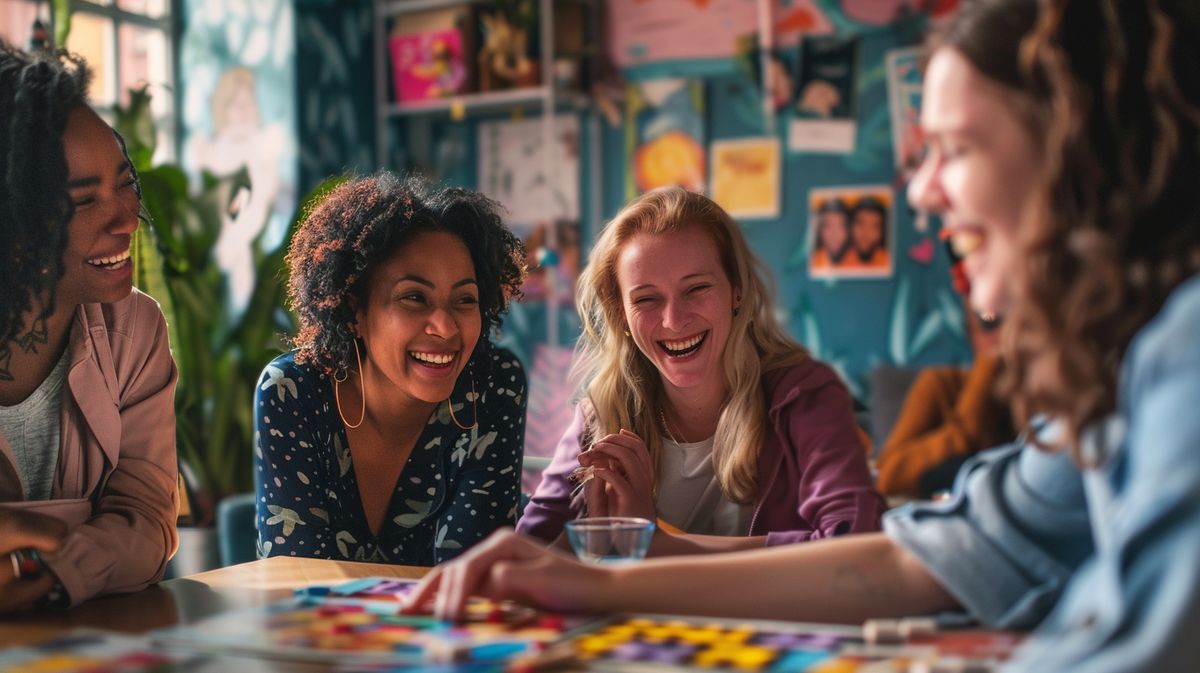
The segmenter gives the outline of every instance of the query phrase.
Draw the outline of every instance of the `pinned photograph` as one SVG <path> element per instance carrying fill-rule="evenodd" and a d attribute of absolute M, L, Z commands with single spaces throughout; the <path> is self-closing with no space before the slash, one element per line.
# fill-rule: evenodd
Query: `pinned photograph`
<path fill-rule="evenodd" d="M 856 88 L 858 52 L 858 38 L 824 37 L 803 38 L 800 47 L 800 59 L 795 87 L 796 97 L 793 119 L 788 130 L 790 151 L 797 152 L 848 154 L 854 152 L 857 129 L 856 114 Z"/>
<path fill-rule="evenodd" d="M 809 276 L 815 278 L 835 278 L 862 279 L 885 278 L 892 276 L 894 268 L 894 196 L 890 187 L 884 185 L 814 189 L 809 194 L 808 262 Z"/>

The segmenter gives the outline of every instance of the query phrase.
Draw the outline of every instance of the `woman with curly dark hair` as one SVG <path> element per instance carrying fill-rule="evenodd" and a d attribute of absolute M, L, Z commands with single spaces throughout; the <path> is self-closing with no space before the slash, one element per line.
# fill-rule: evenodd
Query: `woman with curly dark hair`
<path fill-rule="evenodd" d="M 885 532 L 700 560 L 682 559 L 616 568 L 582 566 L 511 534 L 496 536 L 456 563 L 434 571 L 414 597 L 414 606 L 430 601 L 437 586 L 436 612 L 450 617 L 461 613 L 463 597 L 475 593 L 576 610 L 626 610 L 848 622 L 961 608 L 989 627 L 1039 628 L 1002 670 L 1076 672 L 1195 671 L 1200 648 L 1200 413 L 1200 188 L 1200 5 L 1193 0 L 966 0 L 932 42 L 921 113 L 928 151 L 908 193 L 915 206 L 939 213 L 965 259 L 974 310 L 1004 317 L 1002 342 L 1008 388 L 1031 439 L 979 455 L 962 467 L 948 502 L 912 504 L 884 515 Z"/>
<path fill-rule="evenodd" d="M 493 345 L 490 339 L 525 276 L 523 246 L 501 222 L 498 205 L 476 192 L 453 188 L 435 189 L 416 177 L 403 180 L 385 172 L 339 185 L 314 208 L 299 229 L 287 254 L 290 299 L 301 320 L 295 349 L 266 366 L 256 396 L 257 524 L 260 556 L 289 555 L 430 566 L 453 557 L 495 529 L 515 522 L 524 434 L 526 376 L 514 354 Z"/>
<path fill-rule="evenodd" d="M 4 242 L 0 249 L 0 532 L 0 553 L 8 553 L 0 577 L 0 612 L 43 604 L 69 605 L 102 593 L 134 591 L 160 579 L 176 546 L 177 474 L 174 416 L 176 370 L 168 349 L 166 324 L 156 302 L 132 288 L 131 239 L 141 212 L 137 176 L 117 134 L 85 103 L 89 72 L 81 59 L 65 54 L 27 54 L 0 44 L 0 233 Z"/>

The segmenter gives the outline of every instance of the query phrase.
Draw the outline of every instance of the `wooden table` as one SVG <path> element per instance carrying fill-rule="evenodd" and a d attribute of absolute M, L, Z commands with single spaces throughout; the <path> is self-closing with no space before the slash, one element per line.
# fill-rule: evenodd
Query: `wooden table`
<path fill-rule="evenodd" d="M 333 584 L 350 579 L 375 576 L 406 578 L 421 578 L 428 568 L 286 557 L 274 557 L 166 581 L 138 593 L 98 598 L 66 611 L 41 611 L 0 617 L 0 648 L 41 643 L 73 628 L 95 628 L 134 634 L 138 634 L 173 625 L 190 623 L 230 609 L 266 604 L 291 595 L 293 589 L 316 584 Z M 254 661 L 239 662 L 237 670 L 247 670 L 260 668 Z M 320 668 L 288 666 L 286 670 L 320 670 Z M 277 670 L 278 664 L 259 664 L 266 670 Z"/>

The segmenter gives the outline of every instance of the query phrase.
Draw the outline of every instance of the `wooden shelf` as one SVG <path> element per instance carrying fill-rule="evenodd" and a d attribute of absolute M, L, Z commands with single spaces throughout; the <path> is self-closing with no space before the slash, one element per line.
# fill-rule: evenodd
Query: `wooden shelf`
<path fill-rule="evenodd" d="M 378 15 L 382 17 L 391 17 L 411 13 L 444 8 L 466 4 L 477 4 L 484 0 L 385 0 L 378 5 Z"/>
<path fill-rule="evenodd" d="M 461 105 L 464 111 L 468 113 L 529 104 L 542 105 L 550 95 L 548 88 L 543 86 L 493 92 L 469 94 L 417 102 L 392 103 L 383 108 L 387 117 L 397 117 L 430 114 L 446 113 Z M 587 105 L 586 97 L 576 92 L 557 92 L 554 99 L 557 106 L 570 105 L 581 108 Z"/>

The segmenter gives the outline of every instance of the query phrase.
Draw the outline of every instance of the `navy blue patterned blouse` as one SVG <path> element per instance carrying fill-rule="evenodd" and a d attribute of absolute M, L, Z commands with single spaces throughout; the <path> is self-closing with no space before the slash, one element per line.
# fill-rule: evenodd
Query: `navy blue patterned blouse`
<path fill-rule="evenodd" d="M 476 360 L 478 427 L 464 431 L 452 422 L 447 404 L 438 405 L 400 475 L 378 537 L 371 533 L 363 510 L 346 431 L 336 408 L 332 379 L 315 368 L 295 363 L 293 352 L 278 357 L 265 368 L 255 394 L 255 453 L 258 554 L 262 557 L 282 555 L 430 566 L 452 558 L 499 527 L 515 524 L 519 499 L 520 466 L 525 431 L 526 375 L 515 355 L 505 349 L 481 349 L 490 366 Z M 474 416 L 468 397 L 471 392 L 470 367 L 460 376 L 450 400 L 459 421 L 470 424 Z"/>

